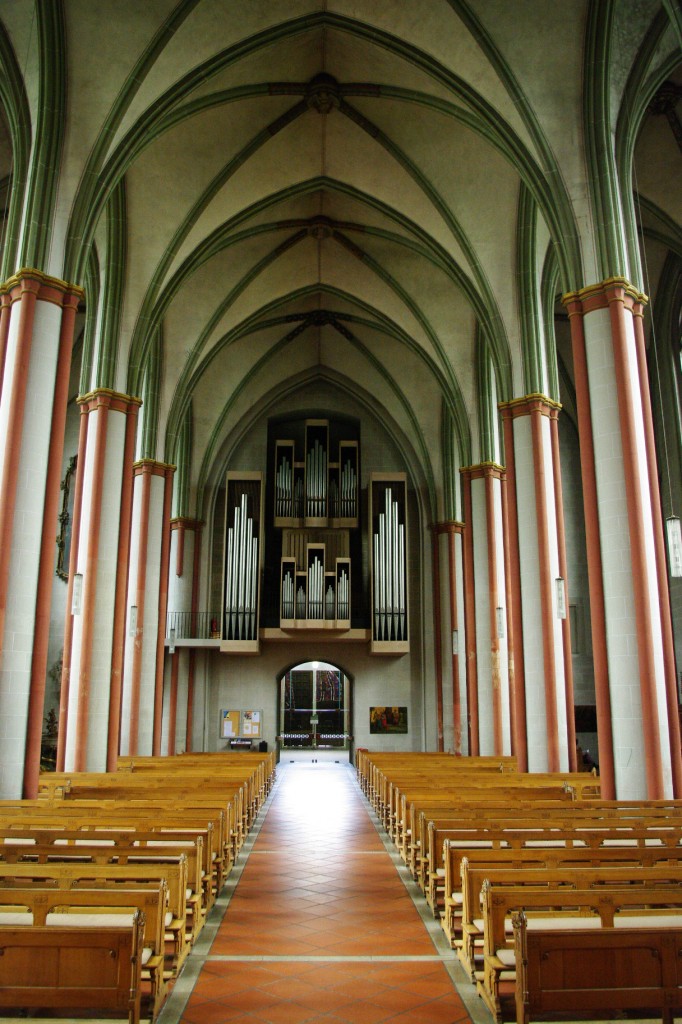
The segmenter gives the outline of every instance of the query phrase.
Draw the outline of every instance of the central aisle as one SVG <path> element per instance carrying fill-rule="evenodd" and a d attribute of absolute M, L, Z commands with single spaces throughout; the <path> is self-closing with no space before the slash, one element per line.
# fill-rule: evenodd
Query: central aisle
<path fill-rule="evenodd" d="M 350 765 L 311 762 L 279 765 L 277 784 L 256 827 L 256 836 L 235 882 L 231 880 L 221 901 L 228 906 L 221 921 L 205 929 L 161 1018 L 161 1024 L 216 1024 L 223 1021 L 248 1021 L 252 1024 L 382 1024 L 462 1024 L 471 1020 L 449 974 L 456 962 L 435 922 L 423 920 L 368 811 Z"/>

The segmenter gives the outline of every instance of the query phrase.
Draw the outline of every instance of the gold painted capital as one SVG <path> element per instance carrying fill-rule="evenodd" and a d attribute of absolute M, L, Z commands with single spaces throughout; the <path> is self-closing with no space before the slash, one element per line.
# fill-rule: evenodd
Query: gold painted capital
<path fill-rule="evenodd" d="M 133 463 L 133 471 L 136 476 L 147 474 L 155 476 L 166 477 L 171 475 L 176 471 L 176 466 L 151 459 L 142 459 Z"/>
<path fill-rule="evenodd" d="M 30 290 L 36 290 L 38 299 L 51 302 L 61 306 L 71 296 L 76 296 L 80 301 L 85 295 L 84 289 L 80 286 L 46 274 L 34 268 L 22 268 L 0 285 L 0 293 L 19 298 L 29 281 L 34 287 Z"/>
<path fill-rule="evenodd" d="M 632 302 L 644 305 L 648 303 L 648 296 L 644 293 L 635 288 L 633 284 L 623 277 L 614 276 L 601 282 L 590 285 L 578 290 L 565 293 L 562 297 L 562 304 L 566 307 L 577 304 L 591 308 L 597 308 L 608 305 L 609 295 L 616 291 L 621 291 L 624 297 Z"/>

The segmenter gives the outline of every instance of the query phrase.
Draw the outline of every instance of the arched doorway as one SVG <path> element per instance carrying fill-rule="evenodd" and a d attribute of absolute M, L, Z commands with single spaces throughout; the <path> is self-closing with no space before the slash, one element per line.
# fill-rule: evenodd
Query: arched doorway
<path fill-rule="evenodd" d="M 278 723 L 278 746 L 281 753 L 314 752 L 338 758 L 339 753 L 345 759 L 350 753 L 352 741 L 351 728 L 352 718 L 351 695 L 351 681 L 340 667 L 327 662 L 307 661 L 291 667 L 279 678 Z"/>

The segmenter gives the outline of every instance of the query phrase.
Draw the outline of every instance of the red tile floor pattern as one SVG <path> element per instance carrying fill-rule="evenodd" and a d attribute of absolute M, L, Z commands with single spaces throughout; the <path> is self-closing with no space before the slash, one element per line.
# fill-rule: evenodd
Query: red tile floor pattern
<path fill-rule="evenodd" d="M 181 1013 L 173 1018 L 181 1024 L 218 1024 L 243 1021 L 252 1024 L 466 1024 L 471 1020 L 404 884 L 375 827 L 349 765 L 296 763 L 280 766 L 278 781 L 262 824 L 222 920 Z"/>

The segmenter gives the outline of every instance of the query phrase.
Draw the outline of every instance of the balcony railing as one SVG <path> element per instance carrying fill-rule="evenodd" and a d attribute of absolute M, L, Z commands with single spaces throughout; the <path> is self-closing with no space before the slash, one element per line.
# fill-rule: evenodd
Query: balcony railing
<path fill-rule="evenodd" d="M 175 629 L 175 640 L 195 640 L 220 639 L 220 615 L 213 612 L 200 612 L 193 614 L 189 612 L 172 612 L 167 614 L 166 631 L 166 639 L 171 638 L 171 629 Z"/>

